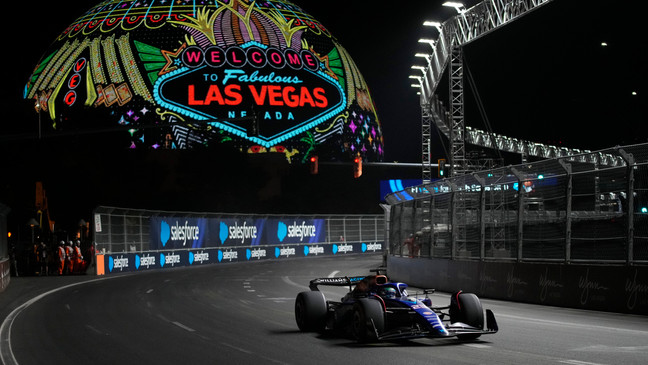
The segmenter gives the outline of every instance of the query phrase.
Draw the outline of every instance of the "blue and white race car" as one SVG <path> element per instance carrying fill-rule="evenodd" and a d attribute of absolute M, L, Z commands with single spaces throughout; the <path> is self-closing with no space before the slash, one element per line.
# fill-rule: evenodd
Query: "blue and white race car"
<path fill-rule="evenodd" d="M 456 337 L 463 340 L 473 340 L 484 334 L 497 333 L 498 327 L 493 312 L 488 309 L 484 312 L 479 298 L 475 294 L 459 292 L 453 293 L 449 305 L 442 307 L 433 307 L 428 294 L 434 293 L 430 288 L 421 293 L 407 294 L 407 284 L 400 282 L 392 282 L 378 270 L 374 270 L 377 275 L 346 277 L 318 278 L 310 281 L 310 290 L 298 293 L 295 304 L 295 319 L 300 330 L 306 332 L 311 331 L 322 332 L 328 329 L 343 334 L 348 334 L 360 342 L 371 342 L 409 339 L 426 337 L 435 338 Z M 322 285 L 335 286 L 349 286 L 349 292 L 339 301 L 327 300 L 318 287 Z M 419 299 L 419 295 L 424 295 L 424 299 Z"/>

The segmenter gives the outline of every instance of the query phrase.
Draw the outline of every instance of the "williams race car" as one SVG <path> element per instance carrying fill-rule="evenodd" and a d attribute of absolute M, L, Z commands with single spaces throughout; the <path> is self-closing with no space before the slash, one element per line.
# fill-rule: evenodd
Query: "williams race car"
<path fill-rule="evenodd" d="M 295 319 L 300 330 L 306 332 L 323 332 L 328 329 L 343 334 L 351 336 L 360 342 L 369 342 L 399 340 L 428 337 L 435 338 L 456 337 L 463 340 L 473 340 L 484 334 L 497 333 L 498 327 L 493 312 L 488 309 L 484 312 L 479 298 L 475 294 L 459 292 L 453 293 L 449 305 L 442 307 L 433 307 L 429 295 L 435 291 L 429 288 L 421 293 L 407 294 L 407 284 L 399 282 L 392 282 L 378 270 L 373 270 L 377 275 L 346 277 L 320 278 L 310 280 L 310 290 L 297 294 L 295 305 Z M 339 301 L 327 300 L 318 287 L 323 285 L 330 286 L 349 286 L 349 292 Z M 423 294 L 425 298 L 419 299 Z"/>

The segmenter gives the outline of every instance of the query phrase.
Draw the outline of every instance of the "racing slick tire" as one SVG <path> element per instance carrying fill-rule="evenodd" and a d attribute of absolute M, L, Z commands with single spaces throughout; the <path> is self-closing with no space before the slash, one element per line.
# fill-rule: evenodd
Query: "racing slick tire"
<path fill-rule="evenodd" d="M 295 303 L 295 318 L 299 329 L 303 332 L 320 332 L 324 331 L 326 325 L 327 305 L 326 300 L 322 292 L 318 291 L 305 291 L 298 294 Z"/>
<path fill-rule="evenodd" d="M 363 343 L 378 341 L 378 336 L 384 331 L 385 317 L 383 306 L 379 301 L 366 298 L 361 298 L 353 305 L 352 333 L 356 340 Z"/>
<path fill-rule="evenodd" d="M 458 292 L 452 295 L 450 310 L 450 319 L 451 323 L 460 322 L 476 328 L 483 329 L 484 325 L 484 315 L 482 306 L 480 300 L 475 294 Z M 465 334 L 456 336 L 462 340 L 472 340 L 481 336 L 481 334 Z"/>

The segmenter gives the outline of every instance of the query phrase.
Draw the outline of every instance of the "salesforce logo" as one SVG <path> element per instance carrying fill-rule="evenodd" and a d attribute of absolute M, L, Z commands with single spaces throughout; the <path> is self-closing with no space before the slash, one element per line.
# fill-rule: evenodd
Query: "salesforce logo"
<path fill-rule="evenodd" d="M 218 261 L 221 262 L 225 260 L 230 262 L 233 260 L 237 260 L 238 258 L 238 252 L 233 250 L 228 250 L 224 251 L 220 250 L 218 252 Z"/>
<path fill-rule="evenodd" d="M 278 222 L 277 229 L 277 237 L 281 243 L 286 237 L 291 238 L 298 238 L 301 243 L 305 237 L 316 237 L 317 231 L 317 227 L 311 224 L 307 225 L 305 221 L 302 221 L 300 225 L 295 222 L 288 226 L 282 222 Z"/>
<path fill-rule="evenodd" d="M 246 249 L 246 259 L 249 260 L 254 258 L 258 259 L 265 258 L 266 256 L 266 249 L 256 248 L 254 249 Z"/>
<path fill-rule="evenodd" d="M 147 269 L 151 266 L 155 266 L 156 261 L 155 260 L 155 256 L 151 256 L 149 255 L 140 257 L 139 255 L 135 255 L 135 267 L 137 271 L 141 267 L 146 267 Z"/>
<path fill-rule="evenodd" d="M 291 247 L 276 247 L 275 250 L 275 257 L 278 258 L 282 256 L 288 257 L 293 256 L 297 253 L 296 252 L 295 248 Z"/>
<path fill-rule="evenodd" d="M 222 245 L 228 240 L 233 240 L 237 241 L 241 244 L 245 244 L 247 240 L 248 241 L 253 240 L 257 238 L 258 230 L 257 226 L 253 224 L 249 226 L 247 221 L 243 221 L 243 224 L 241 225 L 237 222 L 230 226 L 223 222 L 220 223 L 219 236 Z"/>
<path fill-rule="evenodd" d="M 198 252 L 195 253 L 190 251 L 189 254 L 189 263 L 191 266 L 195 262 L 201 264 L 204 262 L 209 262 L 209 253 L 207 252 L 202 251 Z"/>
<path fill-rule="evenodd" d="M 186 245 L 187 241 L 195 241 L 199 239 L 200 235 L 200 227 L 194 226 L 189 225 L 188 221 L 184 221 L 184 225 L 180 225 L 176 220 L 175 224 L 170 226 L 166 221 L 161 221 L 160 226 L 160 240 L 164 248 L 169 241 L 182 241 L 182 246 Z"/>
<path fill-rule="evenodd" d="M 221 222 L 220 224 L 219 237 L 222 245 L 227 240 L 228 236 L 228 225 L 223 222 Z"/>
<path fill-rule="evenodd" d="M 353 246 L 348 244 L 339 244 L 341 245 L 334 244 L 332 248 L 333 252 L 333 254 L 342 253 L 353 252 Z"/>
<path fill-rule="evenodd" d="M 128 258 L 121 256 L 117 258 L 113 258 L 112 256 L 109 256 L 109 260 L 108 265 L 109 272 L 119 269 L 121 272 L 124 268 L 128 268 L 129 264 Z"/>
<path fill-rule="evenodd" d="M 287 228 L 284 222 L 278 222 L 277 231 L 277 236 L 280 242 L 283 242 L 287 234 Z"/>
<path fill-rule="evenodd" d="M 169 265 L 173 267 L 175 264 L 179 264 L 180 262 L 180 255 L 172 253 L 167 253 L 169 254 L 165 255 L 161 253 L 160 256 L 160 267 L 164 267 L 165 265 Z"/>
<path fill-rule="evenodd" d="M 170 228 L 168 224 L 164 221 L 162 221 L 160 227 L 160 238 L 163 248 L 169 240 L 170 238 Z"/>
<path fill-rule="evenodd" d="M 304 246 L 304 256 L 308 256 L 309 254 L 314 255 L 323 254 L 324 252 L 324 247 L 320 246 Z"/>
<path fill-rule="evenodd" d="M 376 252 L 374 251 L 382 250 L 382 245 L 379 243 L 373 243 L 365 244 L 367 243 L 362 243 L 362 248 L 361 248 L 363 253 L 369 251 Z"/>

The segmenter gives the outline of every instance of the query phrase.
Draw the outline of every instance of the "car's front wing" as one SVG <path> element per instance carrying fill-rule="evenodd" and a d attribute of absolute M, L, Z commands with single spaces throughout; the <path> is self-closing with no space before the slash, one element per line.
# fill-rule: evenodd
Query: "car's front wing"
<path fill-rule="evenodd" d="M 445 331 L 433 331 L 422 328 L 418 324 L 407 328 L 403 327 L 376 334 L 379 341 L 400 340 L 407 339 L 422 338 L 426 337 L 431 338 L 441 338 L 475 334 L 473 335 L 492 334 L 498 332 L 498 326 L 493 312 L 487 308 L 486 313 L 486 328 L 484 329 L 471 326 L 460 322 L 449 324 L 445 326 Z"/>

